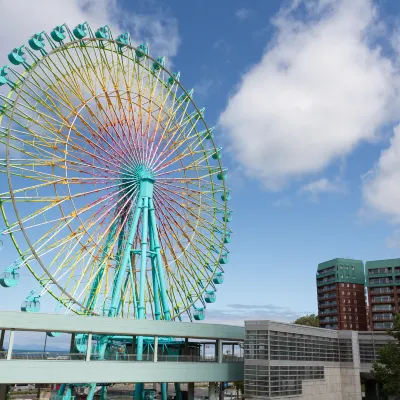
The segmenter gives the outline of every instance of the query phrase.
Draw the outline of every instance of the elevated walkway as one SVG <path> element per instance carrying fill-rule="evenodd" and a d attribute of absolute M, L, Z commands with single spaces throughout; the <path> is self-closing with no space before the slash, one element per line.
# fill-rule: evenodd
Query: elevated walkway
<path fill-rule="evenodd" d="M 9 347 L 0 354 L 0 384 L 11 383 L 77 383 L 96 382 L 113 383 L 136 382 L 207 382 L 242 381 L 244 376 L 244 366 L 242 357 L 223 355 L 223 341 L 231 343 L 244 342 L 244 327 L 213 324 L 187 323 L 164 321 L 119 319 L 115 318 L 89 317 L 17 312 L 0 312 L 0 331 L 10 331 Z M 14 335 L 19 331 L 78 333 L 88 334 L 89 341 L 93 335 L 102 334 L 120 336 L 153 336 L 157 342 L 159 337 L 202 339 L 215 343 L 216 354 L 210 357 L 181 355 L 175 356 L 158 355 L 157 351 L 138 362 L 133 354 L 102 360 L 96 360 L 96 354 L 92 354 L 89 345 L 86 354 L 55 353 L 21 353 L 13 352 Z"/>

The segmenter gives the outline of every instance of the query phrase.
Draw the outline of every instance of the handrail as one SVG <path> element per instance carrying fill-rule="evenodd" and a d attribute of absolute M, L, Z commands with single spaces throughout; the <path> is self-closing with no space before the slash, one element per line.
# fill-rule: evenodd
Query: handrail
<path fill-rule="evenodd" d="M 81 353 L 57 352 L 14 352 L 12 355 L 11 360 L 34 360 L 53 361 L 51 360 L 63 361 L 78 360 L 83 361 L 86 359 L 86 355 Z M 101 361 L 105 362 L 109 361 L 132 362 L 154 362 L 154 354 L 142 354 L 142 360 L 137 360 L 137 354 L 122 354 L 116 353 L 111 355 L 107 355 L 100 359 L 98 354 L 92 354 L 89 361 Z M 214 356 L 186 355 L 165 355 L 161 354 L 157 356 L 157 362 L 212 362 L 216 363 L 219 360 Z M 222 360 L 223 363 L 239 363 L 243 362 L 243 357 L 241 357 L 230 355 L 223 355 Z M 0 354 L 0 360 L 6 360 L 7 356 L 7 352 L 3 350 Z"/>

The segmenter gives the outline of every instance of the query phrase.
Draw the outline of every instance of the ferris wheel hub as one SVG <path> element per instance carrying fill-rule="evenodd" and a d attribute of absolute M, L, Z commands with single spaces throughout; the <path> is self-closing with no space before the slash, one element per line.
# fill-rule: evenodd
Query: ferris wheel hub
<path fill-rule="evenodd" d="M 130 193 L 136 190 L 139 185 L 139 197 L 152 197 L 153 187 L 155 180 L 155 176 L 153 172 L 150 168 L 145 165 L 138 165 L 133 168 L 128 170 L 124 169 L 121 173 L 121 186 L 125 192 Z"/>

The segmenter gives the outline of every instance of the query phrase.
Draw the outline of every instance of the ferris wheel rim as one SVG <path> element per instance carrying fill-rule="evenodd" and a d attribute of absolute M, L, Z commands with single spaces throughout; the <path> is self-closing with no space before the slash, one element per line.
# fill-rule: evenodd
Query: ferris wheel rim
<path fill-rule="evenodd" d="M 82 310 L 87 311 L 91 314 L 96 315 L 100 314 L 88 309 L 69 294 L 57 281 L 46 267 L 39 256 L 36 252 L 22 222 L 15 197 L 11 176 L 10 167 L 10 136 L 12 122 L 15 111 L 15 106 L 13 106 L 9 119 L 7 140 L 8 144 L 6 150 L 7 170 L 8 182 L 10 189 L 10 195 L 13 205 L 14 211 L 17 217 L 18 223 L 27 243 L 36 259 L 39 263 L 41 267 L 59 290 L 74 303 L 80 306 Z M 33 72 L 34 69 L 48 57 L 55 53 L 59 52 L 83 41 L 92 42 L 100 42 L 121 43 L 116 40 L 110 39 L 85 38 L 82 40 L 77 40 L 66 43 L 61 46 L 54 49 L 45 55 L 32 66 L 31 70 L 26 72 L 24 81 L 28 79 Z M 15 91 L 16 95 L 13 101 L 17 103 L 21 95 L 24 83 Z M 184 93 L 188 96 L 188 92 L 177 79 L 175 82 Z M 199 109 L 190 95 L 189 101 L 198 113 Z M 223 241 L 227 233 L 227 223 L 224 221 L 224 226 L 222 240 Z M 174 77 L 163 65 L 159 66 L 171 77 Z M 211 136 L 212 148 L 217 149 L 214 139 Z M 201 119 L 207 131 L 209 129 L 202 115 Z M 145 57 L 155 62 L 158 62 L 147 53 Z M 220 159 L 217 159 L 218 166 L 221 171 L 223 170 Z M 130 45 L 125 45 L 134 51 L 138 48 L 129 44 Z M 223 252 L 223 246 L 220 246 L 219 257 Z M 224 200 L 224 209 L 227 210 L 227 202 Z M 218 267 L 217 265 L 214 271 L 210 278 L 211 279 Z M 228 191 L 224 183 L 224 192 Z M 207 285 L 202 291 L 202 294 L 207 289 Z M 38 277 L 34 274 L 35 278 L 39 281 Z M 9 94 L 12 94 L 12 89 Z M 195 302 L 193 300 L 192 306 Z M 180 315 L 184 310 L 178 315 Z"/>

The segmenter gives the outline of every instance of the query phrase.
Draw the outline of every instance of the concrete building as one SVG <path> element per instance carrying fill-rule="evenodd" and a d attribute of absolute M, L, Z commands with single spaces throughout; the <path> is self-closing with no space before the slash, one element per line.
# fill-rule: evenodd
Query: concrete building
<path fill-rule="evenodd" d="M 375 382 L 371 373 L 372 363 L 377 357 L 380 347 L 392 339 L 384 333 L 345 331 L 315 328 L 269 321 L 245 321 L 245 392 L 246 398 L 253 398 L 270 399 L 278 397 L 283 399 L 295 396 L 296 399 L 313 400 L 361 400 L 361 381 L 365 384 L 367 400 L 379 399 L 379 389 Z"/>
<path fill-rule="evenodd" d="M 400 259 L 386 259 L 388 260 L 366 261 L 366 283 L 368 288 L 369 318 L 370 329 L 376 331 L 392 328 L 393 322 L 394 314 L 400 311 Z"/>
<path fill-rule="evenodd" d="M 337 258 L 319 264 L 316 278 L 318 302 L 318 313 L 320 320 L 320 327 L 325 328 L 343 330 L 351 330 L 364 331 L 368 329 L 367 322 L 367 318 L 365 292 L 365 286 L 364 265 L 362 261 L 349 259 Z"/>

